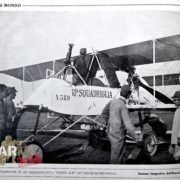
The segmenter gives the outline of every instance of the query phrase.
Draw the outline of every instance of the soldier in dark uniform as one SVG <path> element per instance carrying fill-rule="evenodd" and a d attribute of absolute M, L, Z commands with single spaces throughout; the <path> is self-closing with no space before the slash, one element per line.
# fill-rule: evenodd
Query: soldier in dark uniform
<path fill-rule="evenodd" d="M 73 65 L 74 63 L 74 66 L 80 75 L 83 79 L 85 81 L 86 81 L 86 77 L 88 70 L 86 62 L 86 58 L 87 56 L 86 52 L 86 48 L 81 48 L 80 51 L 80 56 L 79 56 L 75 59 Z M 73 74 L 73 84 L 75 85 L 79 85 L 84 83 L 82 81 L 78 74 L 74 71 Z"/>
<path fill-rule="evenodd" d="M 4 141 L 4 138 L 6 134 L 6 118 L 5 107 L 3 99 L 7 96 L 6 87 L 7 89 L 6 85 L 2 84 L 0 84 L 0 143 L 3 139 Z"/>
<path fill-rule="evenodd" d="M 4 100 L 5 108 L 6 106 L 6 123 L 7 131 L 7 135 L 11 135 L 13 139 L 15 138 L 14 125 L 15 121 L 14 123 L 14 117 L 16 113 L 16 109 L 14 104 L 13 99 L 15 99 L 17 90 L 16 91 L 15 87 L 7 87 L 7 96 Z"/>

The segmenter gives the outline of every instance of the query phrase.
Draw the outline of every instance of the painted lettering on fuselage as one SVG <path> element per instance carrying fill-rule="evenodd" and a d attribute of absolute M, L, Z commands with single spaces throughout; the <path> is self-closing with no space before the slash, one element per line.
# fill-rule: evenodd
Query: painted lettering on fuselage
<path fill-rule="evenodd" d="M 112 92 L 110 91 L 97 90 L 93 90 L 77 89 L 72 89 L 72 96 L 77 97 L 84 97 L 82 98 L 89 97 L 104 98 L 108 98 L 112 99 Z"/>
<path fill-rule="evenodd" d="M 56 94 L 56 100 L 65 101 L 71 100 L 70 99 L 70 95 L 68 95 Z"/>

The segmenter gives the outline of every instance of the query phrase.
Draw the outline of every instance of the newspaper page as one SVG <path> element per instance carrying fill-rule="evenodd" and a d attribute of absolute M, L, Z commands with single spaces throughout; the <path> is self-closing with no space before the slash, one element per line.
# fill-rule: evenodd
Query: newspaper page
<path fill-rule="evenodd" d="M 0 151 L 0 179 L 23 179 L 27 177 L 34 179 L 50 179 L 54 178 L 71 179 L 180 179 L 180 138 L 179 134 L 180 124 L 179 114 L 180 86 L 180 2 L 176 0 L 129 1 L 105 0 L 88 1 L 82 0 L 71 1 L 39 0 L 24 1 L 18 0 L 0 0 L 0 138 L 1 142 Z"/>

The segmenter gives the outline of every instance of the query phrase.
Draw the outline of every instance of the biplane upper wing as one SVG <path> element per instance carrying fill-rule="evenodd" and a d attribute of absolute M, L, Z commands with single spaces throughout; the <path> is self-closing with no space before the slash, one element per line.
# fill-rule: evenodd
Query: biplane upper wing
<path fill-rule="evenodd" d="M 148 40 L 150 41 L 146 41 L 134 44 L 118 47 L 100 51 L 100 53 L 105 54 L 109 57 L 108 58 L 104 58 L 105 60 L 103 61 L 104 65 L 111 69 L 116 69 L 125 70 L 130 66 L 153 63 L 153 40 Z M 17 78 L 28 82 L 34 81 L 46 78 L 46 69 L 53 69 L 53 61 L 54 63 L 55 72 L 57 72 L 63 68 L 64 64 L 65 58 L 64 59 L 60 59 L 43 63 L 22 67 L 6 70 L 0 71 L 0 73 L 6 74 Z M 180 35 L 174 35 L 176 36 L 172 36 L 156 39 L 155 42 L 155 55 L 156 53 L 155 61 L 158 62 L 171 61 L 175 60 L 180 59 Z M 115 81 L 116 85 L 118 84 Z"/>
<path fill-rule="evenodd" d="M 66 59 L 58 59 L 60 60 L 51 61 L 43 63 L 36 64 L 22 67 L 6 70 L 0 71 L 0 73 L 6 74 L 14 77 L 24 81 L 31 82 L 39 80 L 47 78 L 46 77 L 46 70 L 48 69 L 53 70 L 53 68 L 55 69 L 55 73 L 60 71 L 65 65 L 64 64 L 64 60 Z"/>
<path fill-rule="evenodd" d="M 109 57 L 128 56 L 130 61 L 129 60 L 130 65 L 137 65 L 144 64 L 153 63 L 153 40 L 148 40 L 150 41 L 146 41 L 129 45 L 114 48 L 102 51 L 103 52 L 109 55 Z M 155 42 L 155 61 L 156 63 L 159 62 L 171 61 L 180 59 L 180 35 L 176 35 L 172 36 L 162 38 L 156 39 L 155 38 L 154 44 Z"/>
<path fill-rule="evenodd" d="M 153 54 L 155 54 L 155 61 L 156 63 L 161 62 L 172 61 L 180 59 L 180 35 L 176 35 L 172 36 L 161 38 L 155 40 L 151 40 L 133 44 L 114 48 L 101 51 L 101 52 L 109 56 L 109 62 L 107 58 L 104 62 L 103 61 L 105 67 L 110 67 L 109 69 L 113 68 L 113 67 L 120 70 L 125 70 L 125 71 L 131 66 L 146 64 L 150 64 L 153 63 L 154 59 L 153 58 Z M 113 70 L 112 72 L 106 72 L 111 75 L 109 76 L 115 77 Z M 112 85 L 112 87 L 116 87 L 117 85 L 117 79 Z"/>
<path fill-rule="evenodd" d="M 180 59 L 180 35 L 174 35 L 176 36 L 171 36 L 154 40 L 147 41 L 130 45 L 110 49 L 102 51 L 101 52 L 107 55 L 110 58 L 103 58 L 105 59 L 104 61 L 102 57 L 103 62 L 105 69 L 105 70 L 108 75 L 111 87 L 118 87 L 118 80 L 115 76 L 115 71 L 112 70 L 113 68 L 117 70 L 123 70 L 128 71 L 128 68 L 131 66 L 146 64 L 150 64 L 154 62 L 153 55 L 155 52 L 155 62 L 158 63 L 158 62 L 173 61 Z M 150 87 L 146 85 L 141 82 L 140 85 L 157 98 L 157 99 L 166 104 L 174 104 L 172 100 L 163 94 L 157 91 L 155 91 Z"/>

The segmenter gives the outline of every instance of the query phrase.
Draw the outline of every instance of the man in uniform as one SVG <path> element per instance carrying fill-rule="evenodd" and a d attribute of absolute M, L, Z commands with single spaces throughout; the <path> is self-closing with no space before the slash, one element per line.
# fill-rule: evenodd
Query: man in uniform
<path fill-rule="evenodd" d="M 80 51 L 80 56 L 75 59 L 74 62 L 74 66 L 80 75 L 83 79 L 84 80 L 86 81 L 86 76 L 88 71 L 86 61 L 86 48 L 81 48 Z M 75 85 L 79 85 L 83 83 L 81 79 L 78 74 L 74 71 L 73 74 L 73 84 Z"/>
<path fill-rule="evenodd" d="M 139 141 L 139 136 L 135 135 L 135 130 L 132 124 L 130 119 L 128 110 L 126 106 L 126 100 L 129 96 L 131 92 L 129 86 L 127 85 L 123 85 L 125 86 L 122 86 L 120 94 L 121 96 L 117 99 L 110 101 L 103 110 L 102 115 L 108 123 L 108 137 L 110 141 L 111 146 L 111 150 L 110 163 L 113 164 L 120 164 L 124 162 L 123 160 L 124 156 L 125 148 L 125 138 L 127 131 L 131 136 L 133 138 L 137 141 Z M 109 120 L 106 119 L 109 117 Z"/>
<path fill-rule="evenodd" d="M 6 88 L 7 88 L 6 85 L 2 84 L 0 84 L 0 143 L 3 139 L 4 141 L 4 138 L 6 134 L 6 119 L 5 106 L 3 100 L 7 95 Z"/>
<path fill-rule="evenodd" d="M 174 115 L 172 130 L 171 140 L 171 144 L 169 148 L 169 152 L 172 154 L 173 154 L 174 160 L 179 163 L 180 163 L 180 91 L 176 91 L 173 97 L 172 97 L 176 106 L 177 106 L 177 108 Z"/>
<path fill-rule="evenodd" d="M 15 132 L 13 128 L 15 122 L 14 121 L 14 117 L 16 113 L 16 109 L 14 104 L 13 99 L 15 99 L 17 90 L 16 91 L 15 87 L 7 87 L 7 96 L 4 100 L 4 102 L 6 109 L 6 119 L 7 117 L 6 121 L 7 131 L 7 135 L 11 135 L 14 140 L 15 136 Z"/>

